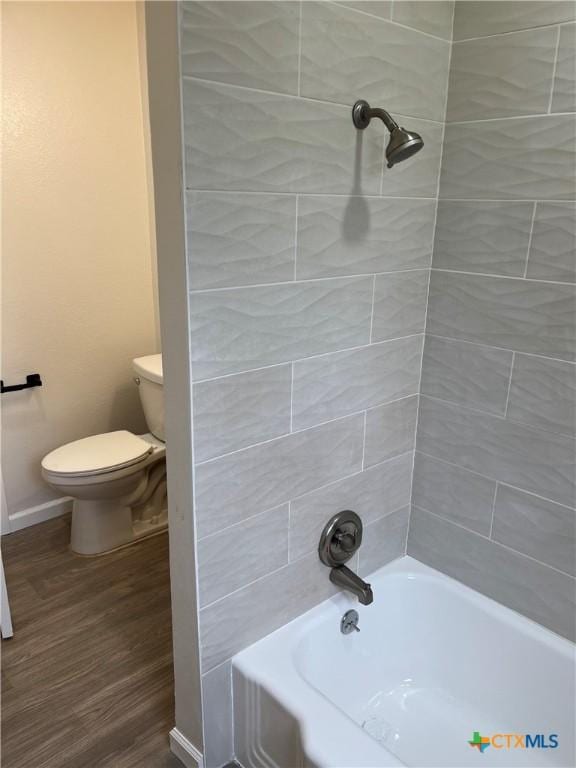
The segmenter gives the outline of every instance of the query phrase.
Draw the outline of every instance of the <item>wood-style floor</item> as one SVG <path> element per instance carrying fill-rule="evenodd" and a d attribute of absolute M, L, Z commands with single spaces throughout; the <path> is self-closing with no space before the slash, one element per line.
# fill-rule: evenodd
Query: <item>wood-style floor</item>
<path fill-rule="evenodd" d="M 96 558 L 81 558 L 68 552 L 69 519 L 61 518 L 3 537 L 2 548 L 15 634 L 13 639 L 2 641 L 2 768 L 182 768 L 181 763 L 169 753 L 167 735 L 173 724 L 173 691 L 168 546 L 166 533 L 108 555 Z"/>

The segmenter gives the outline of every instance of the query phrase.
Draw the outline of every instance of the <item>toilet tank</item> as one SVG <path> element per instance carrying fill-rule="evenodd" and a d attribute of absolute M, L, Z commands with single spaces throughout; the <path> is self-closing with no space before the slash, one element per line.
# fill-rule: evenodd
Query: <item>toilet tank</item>
<path fill-rule="evenodd" d="M 156 354 L 133 359 L 133 368 L 136 374 L 135 380 L 138 385 L 140 398 L 148 428 L 153 435 L 164 443 L 165 439 L 162 358 L 161 354 Z"/>

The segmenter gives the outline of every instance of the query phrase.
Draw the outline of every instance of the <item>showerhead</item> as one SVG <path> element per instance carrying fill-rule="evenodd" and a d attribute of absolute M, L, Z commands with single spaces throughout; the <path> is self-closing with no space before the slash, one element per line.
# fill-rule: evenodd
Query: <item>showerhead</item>
<path fill-rule="evenodd" d="M 404 128 L 399 126 L 386 110 L 379 108 L 372 108 L 364 99 L 356 102 L 353 108 L 353 123 L 359 129 L 365 129 L 373 117 L 377 117 L 384 122 L 390 133 L 390 138 L 386 150 L 387 165 L 390 168 L 417 153 L 424 145 L 422 137 L 416 132 L 408 131 Z"/>

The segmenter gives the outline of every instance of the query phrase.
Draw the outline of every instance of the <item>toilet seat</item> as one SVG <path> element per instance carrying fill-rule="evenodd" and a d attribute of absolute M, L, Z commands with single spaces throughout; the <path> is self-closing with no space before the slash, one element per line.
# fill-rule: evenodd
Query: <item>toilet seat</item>
<path fill-rule="evenodd" d="M 112 472 L 134 466 L 148 458 L 154 451 L 154 447 L 151 443 L 132 433 L 125 430 L 111 432 L 95 435 L 69 443 L 56 449 L 45 456 L 41 464 L 45 473 L 55 477 L 68 477 L 72 478 L 89 477 Z"/>

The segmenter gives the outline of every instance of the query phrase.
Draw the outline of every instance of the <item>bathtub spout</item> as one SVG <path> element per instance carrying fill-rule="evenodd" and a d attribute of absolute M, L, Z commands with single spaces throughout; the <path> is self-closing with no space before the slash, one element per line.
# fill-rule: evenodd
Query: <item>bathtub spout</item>
<path fill-rule="evenodd" d="M 330 572 L 330 578 L 331 582 L 340 587 L 351 592 L 358 597 L 359 602 L 364 605 L 370 605 L 373 601 L 373 595 L 371 585 L 365 582 L 345 565 L 342 565 L 337 567 L 333 567 Z"/>

